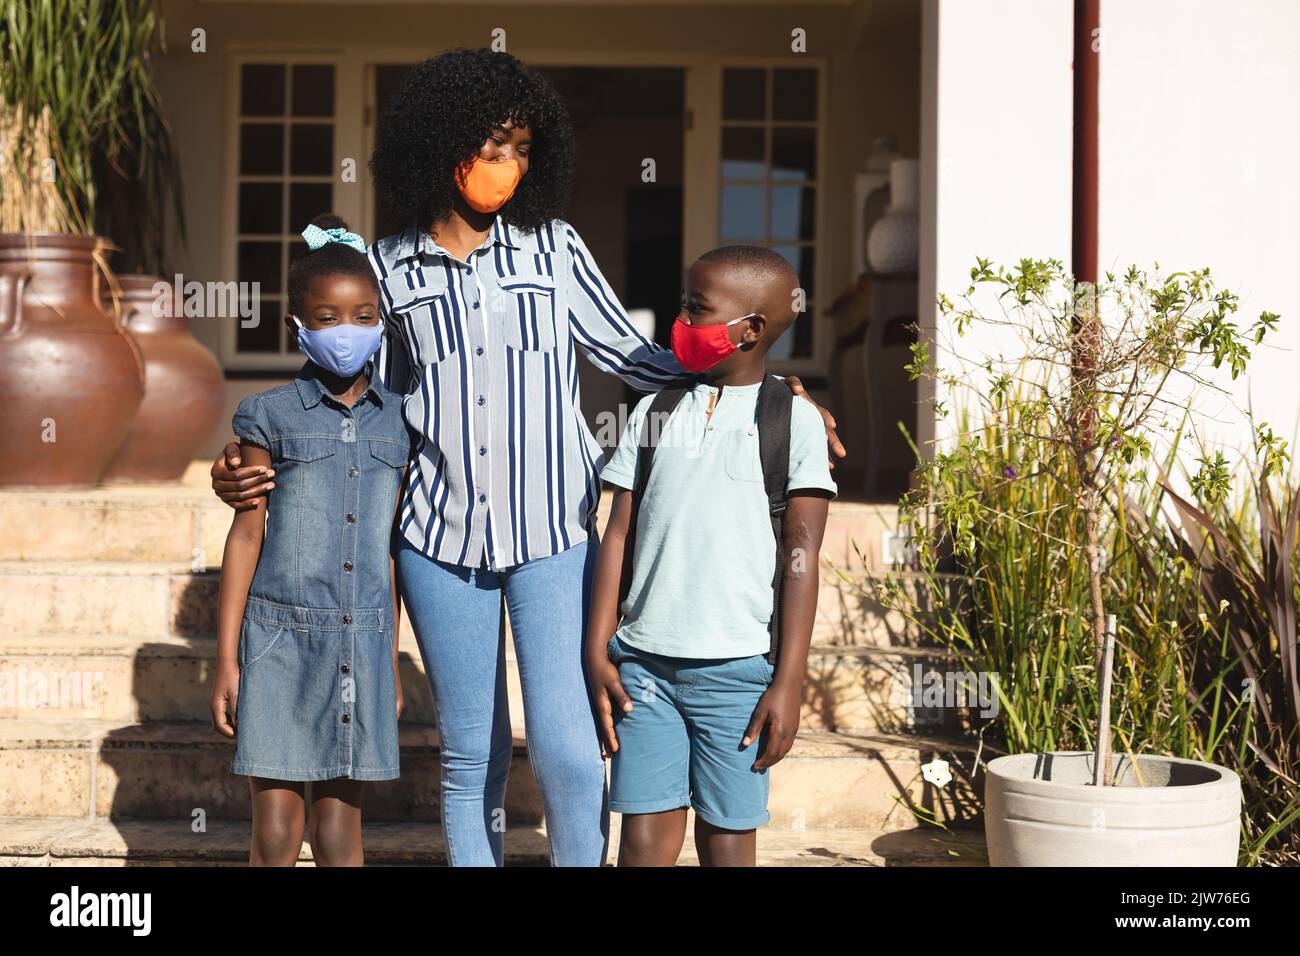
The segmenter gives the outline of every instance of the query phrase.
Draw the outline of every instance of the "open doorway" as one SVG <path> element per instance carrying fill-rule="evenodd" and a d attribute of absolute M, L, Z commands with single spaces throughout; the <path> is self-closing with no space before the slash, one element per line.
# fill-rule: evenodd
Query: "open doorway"
<path fill-rule="evenodd" d="M 565 218 L 579 231 L 615 293 L 626 308 L 653 311 L 655 340 L 667 345 L 671 322 L 679 310 L 682 260 L 684 135 L 685 125 L 685 70 L 680 68 L 656 67 L 553 66 L 537 68 L 551 80 L 568 105 L 575 131 L 578 169 Z M 596 416 L 603 411 L 618 414 L 619 406 L 636 398 L 620 382 L 582 361 L 579 366 L 584 415 L 597 435 Z M 374 67 L 376 116 L 381 115 L 411 65 L 383 64 Z M 375 201 L 374 236 L 386 236 L 398 230 L 401 225 Z M 653 181 L 643 179 L 646 160 L 653 160 Z"/>

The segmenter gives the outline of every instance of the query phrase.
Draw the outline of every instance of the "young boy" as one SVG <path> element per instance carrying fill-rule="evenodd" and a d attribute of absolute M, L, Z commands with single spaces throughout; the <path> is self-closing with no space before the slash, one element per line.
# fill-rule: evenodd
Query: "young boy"
<path fill-rule="evenodd" d="M 683 845 L 688 807 L 695 809 L 695 844 L 704 866 L 753 866 L 756 853 L 755 829 L 767 822 L 768 769 L 788 753 L 798 728 L 804 675 L 817 595 L 818 557 L 830 499 L 837 489 L 829 474 L 824 423 L 813 403 L 793 397 L 790 412 L 788 476 L 781 548 L 783 568 L 778 621 L 772 621 L 777 550 L 761 458 L 757 410 L 766 353 L 796 319 L 792 307 L 798 279 L 783 257 L 763 247 L 727 246 L 705 254 L 688 271 L 682 306 L 671 340 L 684 369 L 698 374 L 666 419 L 644 425 L 655 395 L 640 401 L 601 477 L 616 488 L 612 512 L 599 553 L 586 647 L 589 685 L 604 750 L 612 760 L 610 809 L 623 814 L 619 860 L 621 866 L 673 866 Z M 774 624 L 780 633 L 775 665 L 769 660 Z"/>

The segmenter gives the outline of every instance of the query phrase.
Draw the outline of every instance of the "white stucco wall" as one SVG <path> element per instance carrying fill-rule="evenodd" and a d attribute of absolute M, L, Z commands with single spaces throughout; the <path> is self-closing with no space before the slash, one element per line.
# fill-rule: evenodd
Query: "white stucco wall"
<path fill-rule="evenodd" d="M 1300 151 L 1300 7 L 1291 0 L 1245 0 L 1232 4 L 1203 0 L 1101 0 L 1099 264 L 1102 270 L 1159 263 L 1164 271 L 1210 266 L 1218 280 L 1241 295 L 1240 323 L 1247 325 L 1265 308 L 1283 315 L 1270 347 L 1259 349 L 1250 374 L 1231 386 L 1233 402 L 1201 389 L 1193 398 L 1212 441 L 1249 450 L 1249 434 L 1237 409 L 1247 406 L 1290 441 L 1300 422 L 1300 390 L 1294 368 L 1300 344 L 1300 287 L 1294 279 L 1300 254 L 1300 182 L 1293 159 Z M 923 267 L 934 279 L 921 314 L 933 316 L 932 293 L 962 291 L 976 254 L 1010 262 L 1022 256 L 1070 258 L 1073 4 L 1070 0 L 926 0 L 922 57 L 933 66 L 924 79 L 922 128 L 926 201 L 922 207 Z M 998 348 L 988 336 L 963 343 L 961 359 Z"/>
<path fill-rule="evenodd" d="M 1241 295 L 1240 321 L 1246 326 L 1265 308 L 1283 316 L 1271 347 L 1259 348 L 1247 377 L 1232 385 L 1233 404 L 1205 394 L 1197 405 L 1209 419 L 1207 438 L 1249 451 L 1249 435 L 1236 409 L 1249 405 L 1283 437 L 1293 440 L 1300 417 L 1300 377 L 1295 373 L 1300 341 L 1300 233 L 1300 182 L 1295 163 L 1300 151 L 1300 4 L 1290 0 L 1240 0 L 1231 4 L 1207 0 L 1102 1 L 1102 56 L 1100 76 L 1100 264 L 1104 268 L 1159 260 L 1164 268 L 1210 267 L 1218 281 Z"/>

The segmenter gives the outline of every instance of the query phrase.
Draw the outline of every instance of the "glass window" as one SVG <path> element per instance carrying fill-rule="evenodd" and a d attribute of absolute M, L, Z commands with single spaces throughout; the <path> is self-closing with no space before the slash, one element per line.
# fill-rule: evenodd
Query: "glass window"
<path fill-rule="evenodd" d="M 237 201 L 237 231 L 233 239 L 238 282 L 260 282 L 257 326 L 244 327 L 241 321 L 234 337 L 235 355 L 282 357 L 287 368 L 299 360 L 282 330 L 282 318 L 286 308 L 287 268 L 303 247 L 300 232 L 317 214 L 332 211 L 337 164 L 334 156 L 337 115 L 336 66 L 326 63 L 245 63 L 239 67 L 238 166 L 235 185 Z"/>
<path fill-rule="evenodd" d="M 807 358 L 813 355 L 813 326 L 818 203 L 819 69 L 798 67 L 727 67 L 723 69 L 721 127 L 719 241 L 762 245 L 774 249 L 792 265 L 799 277 L 805 311 L 771 351 L 772 358 Z"/>

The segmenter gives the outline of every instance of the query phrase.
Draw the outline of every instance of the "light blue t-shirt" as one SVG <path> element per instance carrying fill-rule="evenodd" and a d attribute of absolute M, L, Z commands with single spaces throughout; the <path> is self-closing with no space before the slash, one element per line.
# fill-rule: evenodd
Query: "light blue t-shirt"
<path fill-rule="evenodd" d="M 686 393 L 667 422 L 659 429 L 653 465 L 638 515 L 630 586 L 617 636 L 623 642 L 650 653 L 683 658 L 729 658 L 768 653 L 776 554 L 759 453 L 756 412 L 759 384 L 719 388 L 701 383 Z M 788 490 L 815 489 L 837 492 L 828 468 L 825 426 L 815 405 L 797 396 L 792 407 Z M 642 423 L 654 396 L 647 396 L 634 408 L 618 445 L 601 473 L 604 480 L 625 490 L 634 488 Z M 716 397 L 711 419 L 708 405 Z"/>

